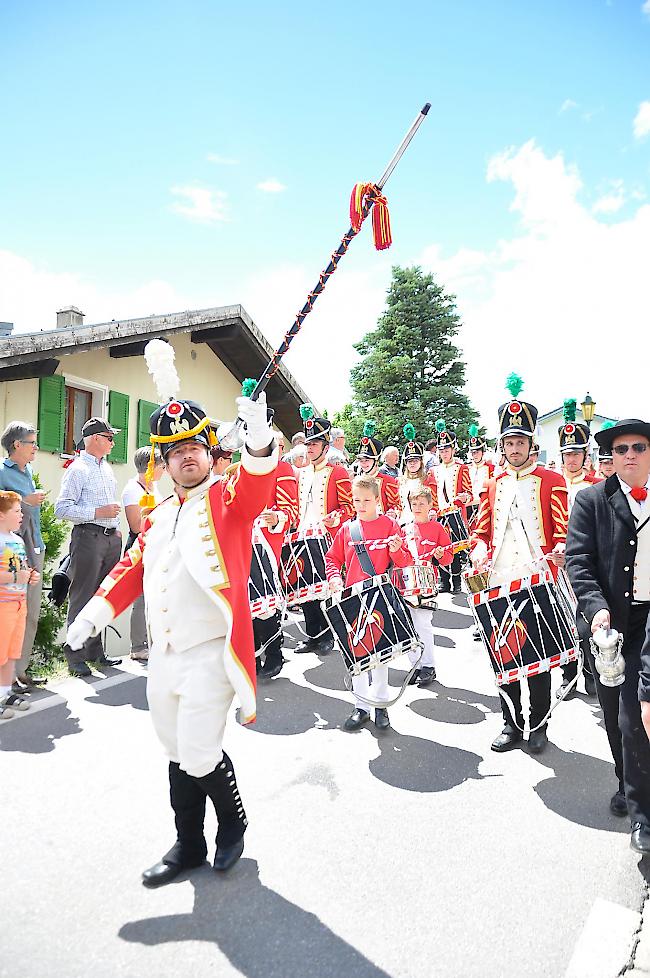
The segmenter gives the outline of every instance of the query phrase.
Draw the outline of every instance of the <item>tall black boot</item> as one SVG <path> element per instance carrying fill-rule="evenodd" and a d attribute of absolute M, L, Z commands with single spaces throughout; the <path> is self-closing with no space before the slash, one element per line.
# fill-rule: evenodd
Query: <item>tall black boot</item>
<path fill-rule="evenodd" d="M 218 821 L 218 829 L 216 839 L 217 852 L 214 865 L 216 869 L 228 869 L 239 857 L 243 850 L 243 837 L 247 824 L 244 808 L 238 790 L 233 765 L 228 755 L 224 752 L 223 759 L 211 773 L 194 779 L 213 803 Z"/>
<path fill-rule="evenodd" d="M 192 777 L 182 770 L 177 762 L 169 762 L 170 803 L 174 812 L 177 835 L 176 842 L 159 862 L 144 872 L 142 878 L 145 886 L 156 887 L 170 882 L 185 869 L 197 867 L 205 861 L 207 848 L 203 830 L 205 813 L 205 793 Z"/>

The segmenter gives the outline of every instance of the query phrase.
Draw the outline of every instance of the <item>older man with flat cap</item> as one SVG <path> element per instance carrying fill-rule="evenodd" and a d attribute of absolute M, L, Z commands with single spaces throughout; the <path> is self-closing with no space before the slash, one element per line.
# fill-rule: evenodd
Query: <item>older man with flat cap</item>
<path fill-rule="evenodd" d="M 598 694 L 603 710 L 606 728 L 619 779 L 619 790 L 611 801 L 612 812 L 622 815 L 628 810 L 632 826 L 631 849 L 643 855 L 650 854 L 650 744 L 642 723 L 642 711 L 650 711 L 650 668 L 643 669 L 641 653 L 650 611 L 650 423 L 635 419 L 626 419 L 595 434 L 599 448 L 611 451 L 615 472 L 609 478 L 577 494 L 570 516 L 566 552 L 567 571 L 578 600 L 579 610 L 594 633 L 601 627 L 614 629 L 623 635 L 622 653 L 625 660 L 625 682 L 612 690 L 598 683 Z"/>

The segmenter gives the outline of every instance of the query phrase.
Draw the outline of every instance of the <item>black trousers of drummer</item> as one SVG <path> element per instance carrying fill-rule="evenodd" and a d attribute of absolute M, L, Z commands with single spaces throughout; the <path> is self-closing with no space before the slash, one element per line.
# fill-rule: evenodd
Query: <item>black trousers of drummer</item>
<path fill-rule="evenodd" d="M 537 675 L 527 677 L 530 705 L 529 725 L 531 730 L 541 724 L 551 705 L 551 677 L 550 672 L 544 672 Z M 506 685 L 501 688 L 508 695 L 514 708 L 514 716 L 504 697 L 500 696 L 502 712 L 505 723 L 516 729 L 522 730 L 524 726 L 521 698 L 521 682 L 517 681 Z"/>
<path fill-rule="evenodd" d="M 442 590 L 455 590 L 460 589 L 462 565 L 462 558 L 460 554 L 455 554 L 452 563 L 444 567 L 439 568 L 442 580 Z"/>
<path fill-rule="evenodd" d="M 269 618 L 253 618 L 253 626 L 255 650 L 258 659 L 263 655 L 267 662 L 282 661 L 282 629 L 280 612 L 278 611 Z"/>
<path fill-rule="evenodd" d="M 317 600 L 302 603 L 305 622 L 305 631 L 310 638 L 315 640 L 328 638 L 329 634 L 329 627 L 320 606 L 320 602 Z"/>

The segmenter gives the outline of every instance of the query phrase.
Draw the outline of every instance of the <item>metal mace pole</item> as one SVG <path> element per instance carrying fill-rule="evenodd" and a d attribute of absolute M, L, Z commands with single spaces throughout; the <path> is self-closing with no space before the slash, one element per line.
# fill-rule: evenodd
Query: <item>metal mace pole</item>
<path fill-rule="evenodd" d="M 321 272 L 317 283 L 309 294 L 305 303 L 264 370 L 251 394 L 254 401 L 266 387 L 279 368 L 281 360 L 287 352 L 293 340 L 300 330 L 306 317 L 312 310 L 315 302 L 324 289 L 329 279 L 335 272 L 341 259 L 346 253 L 350 243 L 359 231 L 371 208 L 430 110 L 430 103 L 426 103 L 420 111 L 379 179 L 368 194 L 364 203 L 361 221 L 356 229 L 352 225 L 347 231 L 325 269 Z M 235 450 L 244 442 L 241 433 L 243 422 L 238 418 L 233 426 L 220 441 L 222 447 Z"/>

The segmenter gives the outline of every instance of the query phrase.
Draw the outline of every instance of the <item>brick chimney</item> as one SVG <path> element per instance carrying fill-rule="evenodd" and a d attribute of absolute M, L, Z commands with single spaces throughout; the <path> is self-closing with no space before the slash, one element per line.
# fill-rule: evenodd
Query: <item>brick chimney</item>
<path fill-rule="evenodd" d="M 62 328 L 72 326 L 83 326 L 84 313 L 75 306 L 68 306 L 57 311 L 57 328 Z"/>

